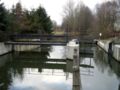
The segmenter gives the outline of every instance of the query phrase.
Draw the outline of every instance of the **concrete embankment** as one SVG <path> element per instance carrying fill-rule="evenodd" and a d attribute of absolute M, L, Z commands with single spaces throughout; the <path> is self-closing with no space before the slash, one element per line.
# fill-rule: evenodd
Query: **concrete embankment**
<path fill-rule="evenodd" d="M 14 47 L 14 51 L 29 51 L 37 48 L 41 46 L 40 45 L 36 46 L 38 45 L 15 45 Z"/>
<path fill-rule="evenodd" d="M 39 45 L 14 45 L 13 47 L 14 51 L 28 51 L 38 48 L 41 49 L 39 47 L 41 46 Z M 27 41 L 40 41 L 40 39 L 27 39 Z M 26 39 L 21 39 L 22 41 L 26 41 Z M 37 50 L 39 51 L 41 50 Z"/>
<path fill-rule="evenodd" d="M 97 45 L 99 46 L 108 53 L 109 53 L 118 61 L 120 61 L 120 44 L 114 44 L 110 43 L 112 42 L 112 38 L 111 40 L 98 40 Z"/>
<path fill-rule="evenodd" d="M 8 53 L 12 51 L 12 46 L 10 45 L 6 45 L 2 42 L 0 42 L 0 55 L 3 55 Z"/>
<path fill-rule="evenodd" d="M 109 42 L 110 44 L 111 40 L 98 40 L 97 45 L 99 46 L 107 52 L 108 52 L 109 46 Z"/>
<path fill-rule="evenodd" d="M 0 55 L 4 55 L 10 52 L 12 52 L 12 50 L 17 51 L 29 51 L 37 48 L 40 47 L 40 45 L 36 46 L 38 45 L 14 45 L 16 46 L 9 45 L 5 45 L 4 42 L 0 42 Z M 41 50 L 39 50 L 39 51 L 40 51 Z M 38 50 L 38 49 L 37 49 L 37 50 Z"/>

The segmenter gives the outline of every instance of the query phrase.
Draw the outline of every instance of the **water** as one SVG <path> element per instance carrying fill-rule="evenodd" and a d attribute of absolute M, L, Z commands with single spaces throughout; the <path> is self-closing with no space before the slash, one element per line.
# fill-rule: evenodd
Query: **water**
<path fill-rule="evenodd" d="M 4 63 L 0 65 L 0 83 L 1 83 L 4 85 L 0 87 L 0 90 L 71 90 L 72 86 L 72 74 L 69 69 L 68 72 L 66 68 L 67 66 L 65 61 L 61 60 L 65 58 L 63 52 L 64 54 L 64 47 L 52 47 L 50 48 L 41 48 L 43 49 L 42 52 L 37 52 L 38 49 L 33 51 L 34 52 L 18 52 L 6 55 L 7 56 L 3 56 L 0 58 L 1 64 L 2 62 Z M 52 59 L 57 59 L 58 61 L 56 62 Z M 71 61 L 66 62 L 69 64 Z M 47 59 L 48 57 L 49 59 L 49 60 Z M 4 62 L 7 61 L 6 63 Z"/>
<path fill-rule="evenodd" d="M 90 63 L 93 67 L 94 65 L 94 68 L 90 68 L 84 69 L 86 68 L 81 68 L 81 73 L 82 71 L 82 70 L 86 70 L 87 74 L 85 75 L 81 75 L 81 79 L 82 85 L 83 90 L 120 90 L 120 64 L 114 60 L 113 59 L 110 55 L 109 57 L 107 53 L 106 53 L 101 49 L 97 47 L 94 50 L 94 54 L 92 58 L 88 57 L 90 58 L 83 58 L 82 63 L 88 63 L 86 64 Z"/>
<path fill-rule="evenodd" d="M 69 60 L 65 61 L 65 47 L 63 46 L 53 46 L 48 48 L 44 47 L 40 48 L 41 49 L 37 48 L 31 52 L 19 52 L 13 53 L 3 56 L 0 57 L 0 90 L 72 90 L 72 61 Z M 84 51 L 85 45 L 84 49 L 82 46 L 82 53 L 80 55 L 80 76 L 81 90 L 120 90 L 120 64 L 117 62 L 112 58 L 101 49 L 98 47 L 90 47 L 89 53 L 86 54 L 86 48 Z M 91 54 L 90 50 L 94 50 Z"/>

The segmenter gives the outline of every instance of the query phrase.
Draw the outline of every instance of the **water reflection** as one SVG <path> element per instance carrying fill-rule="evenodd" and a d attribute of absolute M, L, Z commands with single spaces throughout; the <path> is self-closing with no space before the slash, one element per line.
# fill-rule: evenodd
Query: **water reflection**
<path fill-rule="evenodd" d="M 94 59 L 94 60 L 98 68 L 101 69 L 102 73 L 103 72 L 106 70 L 110 71 L 109 72 L 108 71 L 109 75 L 116 74 L 117 77 L 120 78 L 120 63 L 116 61 L 113 57 L 105 52 L 100 48 L 96 47 L 95 51 L 96 49 L 94 56 L 95 54 Z"/>
<path fill-rule="evenodd" d="M 70 66 L 72 61 L 68 61 L 66 62 L 63 57 L 64 55 L 64 54 L 59 57 L 59 59 L 55 59 L 59 61 L 56 61 L 54 60 L 56 57 L 53 59 L 52 60 L 53 56 L 51 57 L 50 58 L 51 53 L 56 52 L 57 54 L 56 48 L 62 48 L 60 47 L 51 47 L 55 49 L 50 50 L 40 51 L 39 53 L 35 51 L 36 52 L 16 52 L 11 54 L 7 56 L 5 56 L 6 61 L 10 59 L 11 57 L 11 60 L 3 65 L 1 65 L 0 70 L 0 83 L 5 84 L 1 86 L 0 85 L 0 90 L 71 90 L 72 88 L 72 73 L 70 69 L 73 66 Z M 68 68 L 66 67 L 70 67 L 69 70 L 67 70 Z M 4 58 L 1 57 L 2 60 L 4 60 Z M 64 52 L 62 51 L 61 51 L 62 53 Z M 49 56 L 49 60 L 48 58 Z M 60 51 L 59 52 L 60 54 Z"/>
<path fill-rule="evenodd" d="M 119 77 L 120 73 L 120 63 L 116 62 L 113 58 L 104 52 L 103 50 L 96 46 L 97 47 L 93 46 L 89 47 L 90 48 L 86 50 L 86 46 L 82 46 L 82 49 L 85 49 L 84 52 L 80 53 L 81 60 L 81 64 L 84 64 L 90 67 L 80 67 L 81 79 L 82 86 L 82 90 L 119 90 L 120 88 L 120 81 Z M 92 53 L 88 53 L 89 51 Z M 91 49 L 93 51 L 90 51 Z M 86 51 L 88 50 L 88 52 Z"/>
<path fill-rule="evenodd" d="M 120 76 L 120 63 L 115 60 L 109 55 L 100 48 L 98 47 L 96 47 L 94 53 L 94 60 L 96 67 L 96 68 L 99 72 L 100 73 L 101 73 L 102 78 L 101 77 L 100 81 L 103 80 L 102 81 L 104 85 L 105 83 L 104 88 L 106 88 L 106 90 L 119 90 L 119 88 L 120 82 L 119 84 L 120 80 L 119 82 L 120 78 L 119 80 Z M 108 87 L 105 87 L 106 84 Z"/>
<path fill-rule="evenodd" d="M 1 56 L 0 61 L 0 90 L 8 90 L 8 86 L 10 85 L 12 81 L 10 71 L 9 73 L 9 68 L 6 68 L 6 66 L 8 62 L 9 59 L 10 62 L 11 58 L 8 59 L 8 56 L 9 57 L 12 55 L 8 55 L 6 56 Z"/>
<path fill-rule="evenodd" d="M 69 60 L 65 61 L 65 47 L 61 46 L 53 46 L 51 47 L 47 47 L 37 48 L 31 52 L 17 52 L 3 56 L 0 57 L 0 90 L 72 90 L 72 70 L 73 62 Z M 86 49 L 85 52 L 80 53 L 80 78 L 81 90 L 120 90 L 120 64 L 113 59 L 112 57 L 107 54 L 101 49 L 98 47 L 89 47 L 92 53 L 86 53 Z M 81 48 L 86 48 L 86 46 L 84 47 Z"/>

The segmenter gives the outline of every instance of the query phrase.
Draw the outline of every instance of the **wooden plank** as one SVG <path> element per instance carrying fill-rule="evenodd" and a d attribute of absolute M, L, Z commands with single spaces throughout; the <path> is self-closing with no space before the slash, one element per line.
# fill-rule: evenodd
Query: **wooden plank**
<path fill-rule="evenodd" d="M 17 42 L 7 41 L 9 42 L 5 42 L 5 44 L 10 45 L 66 45 L 66 43 L 64 42 Z"/>
<path fill-rule="evenodd" d="M 13 34 L 15 35 L 11 35 L 9 36 L 15 39 L 16 38 L 38 38 L 38 39 L 43 37 L 43 38 L 47 37 L 45 38 L 65 38 L 69 36 L 65 35 L 47 35 L 35 34 Z"/>
<path fill-rule="evenodd" d="M 68 41 L 64 40 L 44 40 L 36 41 L 24 40 L 15 40 L 10 42 L 32 42 L 32 43 L 36 42 L 40 43 L 38 42 L 54 42 L 59 43 L 57 42 L 61 43 L 60 42 L 64 43 L 62 42 L 66 43 Z"/>

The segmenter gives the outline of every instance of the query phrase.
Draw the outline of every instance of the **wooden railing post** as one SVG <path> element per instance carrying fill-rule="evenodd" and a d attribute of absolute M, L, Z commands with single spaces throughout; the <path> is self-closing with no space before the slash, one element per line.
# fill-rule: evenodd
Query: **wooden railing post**
<path fill-rule="evenodd" d="M 80 74 L 79 63 L 79 59 L 78 50 L 76 49 L 74 49 L 73 63 L 73 89 L 71 90 L 80 90 Z"/>

